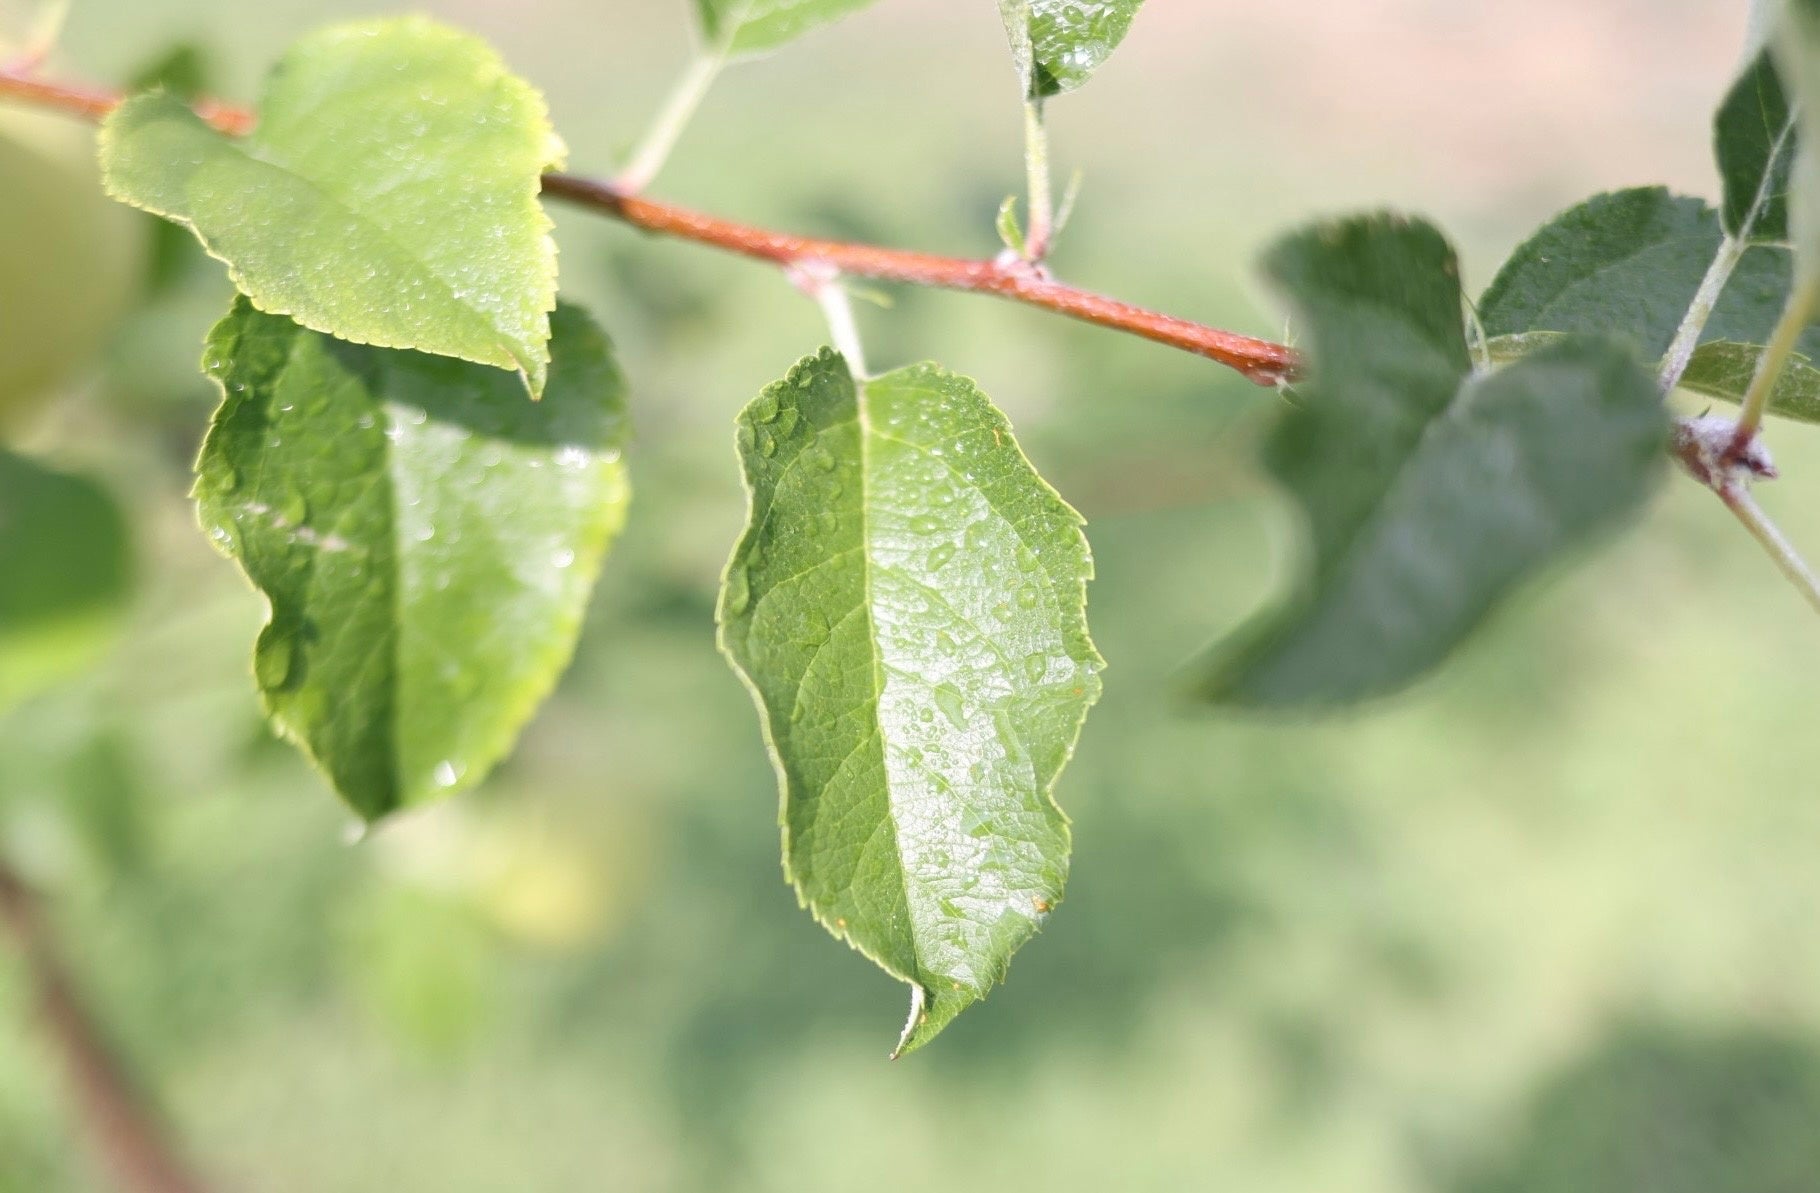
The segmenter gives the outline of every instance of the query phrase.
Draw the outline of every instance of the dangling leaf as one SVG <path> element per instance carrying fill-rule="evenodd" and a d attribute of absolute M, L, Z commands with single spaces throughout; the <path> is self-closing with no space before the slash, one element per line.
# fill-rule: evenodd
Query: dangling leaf
<path fill-rule="evenodd" d="M 209 127 L 180 100 L 156 91 L 127 101 L 107 119 L 100 142 L 106 186 L 116 198 L 191 228 L 258 308 L 349 341 L 450 356 L 523 373 L 533 396 L 544 390 L 557 270 L 550 223 L 539 202 L 540 175 L 562 156 L 540 94 L 507 70 L 486 44 L 420 17 L 339 26 L 299 42 L 271 74 L 252 135 L 233 139 Z"/>
<path fill-rule="evenodd" d="M 999 0 L 1001 14 L 1027 96 L 1037 100 L 1075 89 L 1084 84 L 1124 39 L 1143 0 Z"/>
<path fill-rule="evenodd" d="M 210 336 L 206 366 L 225 392 L 199 461 L 196 494 L 204 528 L 269 600 L 272 615 L 257 644 L 253 669 L 272 724 L 316 761 L 350 805 L 368 820 L 476 784 L 506 751 L 570 658 L 596 573 L 623 520 L 629 491 L 622 462 L 622 382 L 606 338 L 579 309 L 563 305 L 554 314 L 550 382 L 542 402 L 532 402 L 511 374 L 443 357 L 347 344 L 255 310 L 243 298 Z"/>
<path fill-rule="evenodd" d="M 1091 564 L 1079 517 L 1034 473 L 998 412 L 970 381 L 927 364 L 857 383 L 841 356 L 826 350 L 765 391 L 740 417 L 740 449 L 751 494 L 751 521 L 729 564 L 720 610 L 722 647 L 754 693 L 781 780 L 785 870 L 816 919 L 914 990 L 899 1054 L 920 1047 L 1003 977 L 1010 959 L 1060 901 L 1070 850 L 1068 823 L 1050 794 L 1100 686 L 1101 661 L 1088 638 L 1084 605 Z"/>
<path fill-rule="evenodd" d="M 1309 537 L 1306 565 L 1295 592 L 1220 648 L 1201 673 L 1197 689 L 1209 700 L 1256 707 L 1332 706 L 1396 691 L 1442 661 L 1498 603 L 1552 560 L 1622 522 L 1638 508 L 1665 459 L 1668 425 L 1652 380 L 1621 345 L 1586 339 L 1567 339 L 1493 374 L 1474 373 L 1463 326 L 1457 258 L 1440 233 L 1425 223 L 1375 216 L 1326 225 L 1289 237 L 1268 255 L 1266 273 L 1292 297 L 1306 324 L 1312 348 L 1311 374 L 1269 446 L 1268 467 L 1305 516 Z"/>

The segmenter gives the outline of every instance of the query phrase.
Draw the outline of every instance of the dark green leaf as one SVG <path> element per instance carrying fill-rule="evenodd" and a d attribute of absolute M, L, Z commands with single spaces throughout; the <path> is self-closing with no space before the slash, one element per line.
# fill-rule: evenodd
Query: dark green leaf
<path fill-rule="evenodd" d="M 1442 235 L 1426 224 L 1375 216 L 1327 225 L 1288 238 L 1267 257 L 1267 273 L 1293 298 L 1312 340 L 1312 375 L 1269 447 L 1268 466 L 1306 516 L 1310 541 L 1306 576 L 1290 600 L 1259 618 L 1216 653 L 1198 687 L 1211 700 L 1261 707 L 1333 705 L 1393 692 L 1443 660 L 1498 602 L 1552 559 L 1615 525 L 1638 507 L 1663 459 L 1669 429 L 1654 384 L 1621 347 L 1593 340 L 1563 341 L 1495 374 L 1473 374 L 1461 316 L 1457 260 Z"/>
<path fill-rule="evenodd" d="M 777 48 L 813 30 L 869 6 L 876 0 L 695 0 L 705 40 L 715 47 L 724 46 L 734 57 L 758 54 Z"/>
<path fill-rule="evenodd" d="M 819 922 L 913 988 L 912 1009 L 898 1052 L 919 1048 L 1003 977 L 1013 952 L 1034 934 L 1061 897 L 1070 849 L 1068 823 L 1050 794 L 1100 686 L 1101 661 L 1088 638 L 1084 605 L 1091 564 L 1079 517 L 1034 473 L 997 410 L 968 380 L 925 364 L 856 384 L 841 356 L 825 350 L 770 388 L 743 413 L 738 436 L 752 502 L 750 523 L 729 564 L 720 610 L 722 646 L 755 695 L 781 780 L 786 872 Z"/>
<path fill-rule="evenodd" d="M 1143 0 L 1000 0 L 1000 10 L 1026 92 L 1031 98 L 1043 98 L 1079 88 L 1108 59 L 1126 35 Z"/>
<path fill-rule="evenodd" d="M 1683 390 L 1735 404 L 1742 404 L 1764 351 L 1763 345 L 1710 341 L 1699 345 L 1678 383 Z M 1792 356 L 1771 395 L 1769 410 L 1772 414 L 1802 422 L 1820 423 L 1820 372 L 1809 357 L 1797 353 Z M 1560 344 L 1570 338 L 1562 333 L 1536 332 L 1523 335 L 1497 337 L 1487 343 L 1493 361 L 1504 365 Z"/>
<path fill-rule="evenodd" d="M 134 92 L 160 89 L 184 100 L 194 100 L 214 89 L 216 73 L 212 68 L 206 51 L 198 44 L 185 42 L 172 47 L 134 72 L 128 90 Z"/>
<path fill-rule="evenodd" d="M 1766 49 L 1755 59 L 1725 99 L 1715 119 L 1715 152 L 1724 189 L 1722 216 L 1725 232 L 1743 240 L 1787 241 L 1790 174 L 1797 147 L 1796 124 L 1771 52 Z"/>
<path fill-rule="evenodd" d="M 131 587 L 130 549 L 125 519 L 108 493 L 90 480 L 51 470 L 25 457 L 0 449 L 0 713 L 29 695 L 82 669 L 107 645 Z"/>
<path fill-rule="evenodd" d="M 1724 240 L 1718 214 L 1704 202 L 1652 187 L 1599 195 L 1553 219 L 1512 255 L 1478 304 L 1479 315 L 1489 337 L 1544 331 L 1613 336 L 1634 344 L 1645 361 L 1653 362 L 1665 353 Z M 1764 342 L 1778 322 L 1792 286 L 1792 257 L 1782 246 L 1758 245 L 1745 252 L 1702 334 L 1702 341 Z M 1809 331 L 1803 348 L 1820 349 L 1820 333 Z"/>
<path fill-rule="evenodd" d="M 595 574 L 623 519 L 629 491 L 622 463 L 622 382 L 606 339 L 579 310 L 564 305 L 554 314 L 550 384 L 542 402 L 532 402 L 510 374 L 442 357 L 348 344 L 254 310 L 243 298 L 210 337 L 206 364 L 226 392 L 199 461 L 196 491 L 203 525 L 270 601 L 271 619 L 259 638 L 253 667 L 272 724 L 315 759 L 347 801 L 368 819 L 473 785 L 495 764 L 556 680 L 572 651 Z"/>
<path fill-rule="evenodd" d="M 216 132 L 173 96 L 153 92 L 130 100 L 109 117 L 101 135 L 105 183 L 116 198 L 190 227 L 259 308 L 353 342 L 423 351 L 520 371 L 535 396 L 544 388 L 556 274 L 555 252 L 539 197 L 541 173 L 562 155 L 539 93 L 511 74 L 484 43 L 419 17 L 342 26 L 308 37 L 287 55 L 268 80 L 255 133 L 237 140 Z"/>

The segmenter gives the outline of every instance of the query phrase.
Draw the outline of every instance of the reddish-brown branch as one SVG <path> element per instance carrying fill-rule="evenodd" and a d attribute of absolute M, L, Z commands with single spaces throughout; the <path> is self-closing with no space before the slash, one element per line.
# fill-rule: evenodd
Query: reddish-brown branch
<path fill-rule="evenodd" d="M 1019 261 L 957 259 L 854 243 L 808 238 L 745 225 L 621 191 L 605 182 L 554 172 L 544 177 L 544 193 L 611 217 L 648 232 L 678 238 L 784 266 L 821 263 L 849 276 L 994 295 L 1200 355 L 1234 369 L 1260 385 L 1273 385 L 1294 377 L 1300 363 L 1288 347 L 1147 310 L 1052 280 L 1041 268 Z M 121 101 L 118 93 L 47 81 L 24 73 L 0 70 L 0 94 L 98 121 Z M 238 136 L 252 129 L 255 117 L 245 110 L 207 101 L 196 104 L 199 115 L 224 132 Z"/>
<path fill-rule="evenodd" d="M 132 1193 L 205 1193 L 206 1185 L 190 1171 L 154 1113 L 78 997 L 73 980 L 54 949 L 43 916 L 32 890 L 0 861 L 0 925 L 15 937 L 35 994 L 44 1029 L 62 1058 L 76 1103 L 96 1151 L 122 1190 Z"/>

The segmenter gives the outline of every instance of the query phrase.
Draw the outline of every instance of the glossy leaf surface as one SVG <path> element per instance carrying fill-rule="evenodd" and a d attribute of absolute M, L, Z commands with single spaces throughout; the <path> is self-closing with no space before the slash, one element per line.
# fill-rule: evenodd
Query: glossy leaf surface
<path fill-rule="evenodd" d="M 825 350 L 765 392 L 740 417 L 740 448 L 752 499 L 750 524 L 729 565 L 720 611 L 722 646 L 755 695 L 780 778 L 786 873 L 819 922 L 913 988 L 913 1008 L 898 1051 L 920 1047 L 1003 977 L 1011 957 L 1061 899 L 1070 850 L 1069 825 L 1050 794 L 1100 686 L 1101 661 L 1088 638 L 1084 605 L 1091 564 L 1079 517 L 1031 470 L 1002 417 L 970 381 L 926 364 L 857 384 L 840 355 Z"/>
<path fill-rule="evenodd" d="M 606 338 L 573 306 L 556 310 L 550 383 L 542 402 L 532 402 L 511 374 L 449 358 L 348 344 L 255 310 L 243 298 L 210 336 L 206 365 L 225 392 L 199 461 L 196 494 L 204 528 L 269 600 L 272 615 L 256 646 L 254 672 L 273 726 L 312 756 L 348 803 L 368 820 L 475 784 L 498 761 L 568 662 L 599 564 L 623 521 L 629 491 L 622 461 L 622 382 Z"/>
<path fill-rule="evenodd" d="M 103 129 L 101 154 L 107 188 L 118 199 L 190 227 L 258 308 L 352 342 L 415 350 L 520 371 L 533 394 L 542 393 L 548 363 L 549 315 L 555 298 L 556 254 L 539 198 L 541 173 L 562 156 L 540 94 L 507 70 L 485 43 L 419 17 L 339 26 L 304 39 L 279 63 L 269 79 L 252 135 L 233 139 L 211 128 L 174 97 L 155 92 L 131 99 L 110 116 Z"/>
<path fill-rule="evenodd" d="M 1000 11 L 1027 95 L 1039 99 L 1079 88 L 1104 64 L 1125 37 L 1143 0 L 1000 0 Z"/>

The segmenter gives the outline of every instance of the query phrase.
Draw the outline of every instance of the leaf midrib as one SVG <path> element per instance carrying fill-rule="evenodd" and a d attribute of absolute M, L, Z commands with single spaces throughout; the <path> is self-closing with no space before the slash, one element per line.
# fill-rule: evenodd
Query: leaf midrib
<path fill-rule="evenodd" d="M 886 685 L 885 667 L 875 614 L 872 512 L 873 506 L 872 437 L 873 433 L 869 403 L 868 380 L 854 373 L 852 363 L 842 359 L 853 387 L 860 456 L 860 529 L 862 572 L 862 596 L 872 668 L 872 720 L 880 751 L 880 769 L 892 839 L 892 851 L 897 863 L 895 869 L 908 920 L 907 935 L 914 972 L 904 976 L 920 990 L 927 990 L 916 911 L 912 903 L 909 877 L 904 858 L 895 784 L 888 761 L 890 752 L 885 727 L 879 713 Z"/>

